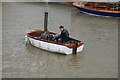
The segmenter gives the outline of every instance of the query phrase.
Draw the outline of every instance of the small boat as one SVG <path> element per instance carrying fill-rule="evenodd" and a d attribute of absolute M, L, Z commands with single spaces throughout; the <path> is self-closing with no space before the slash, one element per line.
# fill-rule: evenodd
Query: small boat
<path fill-rule="evenodd" d="M 120 16 L 120 10 L 119 3 L 115 2 L 117 3 L 111 3 L 113 2 L 109 3 L 97 2 L 73 2 L 73 6 L 74 6 L 82 12 L 85 13 L 92 15 L 100 16 L 109 17 L 114 17 L 119 18 Z"/>
<path fill-rule="evenodd" d="M 35 31 L 30 32 L 26 34 L 26 36 L 25 41 L 30 43 L 34 46 L 48 51 L 60 53 L 65 54 L 74 54 L 75 48 L 77 53 L 82 51 L 84 46 L 84 42 L 71 38 L 70 39 L 77 42 L 77 46 L 76 43 L 70 44 L 66 43 L 66 44 L 61 43 L 60 39 L 57 44 L 57 42 L 55 42 L 42 39 L 39 38 L 39 36 L 42 36 L 40 35 L 46 31 L 39 30 L 35 30 Z M 49 33 L 54 35 L 57 33 L 49 32 Z"/>
<path fill-rule="evenodd" d="M 46 38 L 42 38 L 42 35 L 48 32 L 50 35 L 55 35 L 58 33 L 50 32 L 48 31 L 47 26 L 48 22 L 47 24 L 48 20 L 48 12 L 45 12 L 44 23 L 44 31 L 40 30 L 31 30 L 26 32 L 26 34 L 25 41 L 30 43 L 34 46 L 48 51 L 61 53 L 64 54 L 75 54 L 82 51 L 84 46 L 84 42 L 71 38 L 70 37 L 69 43 L 62 43 L 61 39 L 60 41 L 59 39 L 58 42 L 56 42 L 52 40 Z"/>

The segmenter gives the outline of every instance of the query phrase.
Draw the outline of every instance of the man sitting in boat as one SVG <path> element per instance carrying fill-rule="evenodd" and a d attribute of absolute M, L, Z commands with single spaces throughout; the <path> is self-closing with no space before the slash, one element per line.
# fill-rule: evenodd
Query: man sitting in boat
<path fill-rule="evenodd" d="M 59 38 L 60 39 L 61 39 L 63 44 L 64 43 L 65 43 L 69 41 L 69 33 L 67 29 L 63 29 L 65 28 L 62 26 L 59 27 L 59 28 L 61 32 L 61 34 L 57 36 L 53 39 L 55 42 L 55 39 L 57 43 Z"/>

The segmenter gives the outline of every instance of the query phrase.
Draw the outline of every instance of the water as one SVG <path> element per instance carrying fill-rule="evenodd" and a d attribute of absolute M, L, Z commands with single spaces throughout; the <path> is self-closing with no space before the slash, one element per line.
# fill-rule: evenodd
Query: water
<path fill-rule="evenodd" d="M 76 8 L 58 4 L 48 4 L 49 8 L 47 6 L 46 8 L 46 3 L 9 3 L 5 2 L 1 5 L 3 5 L 3 16 L 2 14 L 3 20 L 2 18 L 3 23 L 2 32 L 3 32 L 2 36 L 2 42 L 3 48 L 2 53 L 2 65 L 3 69 L 2 70 L 2 74 L 3 78 L 57 78 L 109 78 L 115 78 L 119 76 L 117 74 L 118 70 L 118 38 L 118 30 L 117 32 L 118 26 L 118 20 L 114 18 L 108 18 L 91 16 L 86 14 L 80 13 Z M 39 49 L 29 44 L 26 44 L 24 40 L 26 30 L 30 28 L 43 30 L 44 13 L 48 8 L 49 16 L 49 23 L 48 25 L 49 31 L 57 32 L 58 33 L 60 32 L 58 28 L 60 25 L 64 25 L 66 29 L 68 29 L 70 33 L 70 36 L 79 40 L 85 41 L 85 45 L 84 50 L 76 55 L 63 55 Z"/>
<path fill-rule="evenodd" d="M 1 18 L 0 23 L 0 34 L 1 32 L 0 38 L 1 36 L 0 40 L 0 44 L 2 44 L 2 4 L 0 1 L 0 20 Z M 1 52 L 0 57 L 0 79 L 2 79 L 2 45 L 0 47 L 0 54 Z"/>

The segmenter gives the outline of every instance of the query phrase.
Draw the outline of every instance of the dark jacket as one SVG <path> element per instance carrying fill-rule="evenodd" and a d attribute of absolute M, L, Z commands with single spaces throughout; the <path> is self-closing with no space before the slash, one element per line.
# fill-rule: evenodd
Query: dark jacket
<path fill-rule="evenodd" d="M 69 41 L 69 33 L 67 29 L 63 29 L 65 30 L 62 30 L 60 35 L 58 35 L 60 36 L 58 37 L 62 39 L 62 43 Z"/>

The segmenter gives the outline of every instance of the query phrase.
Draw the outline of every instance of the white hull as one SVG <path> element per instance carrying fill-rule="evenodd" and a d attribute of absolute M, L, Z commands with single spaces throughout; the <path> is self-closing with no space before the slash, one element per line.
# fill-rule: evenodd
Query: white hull
<path fill-rule="evenodd" d="M 29 42 L 34 46 L 48 51 L 55 52 L 63 54 L 72 54 L 73 52 L 73 48 L 69 48 L 65 46 L 51 43 L 46 42 L 34 39 L 27 36 L 25 38 L 26 43 L 27 42 Z M 82 51 L 84 46 L 84 44 L 82 45 L 81 46 L 77 48 L 77 53 Z"/>

